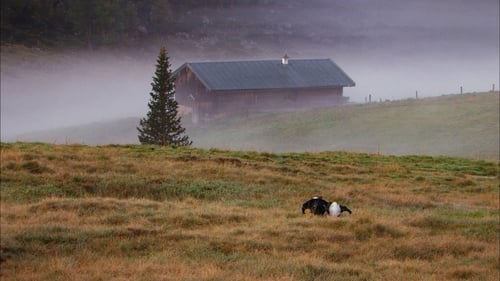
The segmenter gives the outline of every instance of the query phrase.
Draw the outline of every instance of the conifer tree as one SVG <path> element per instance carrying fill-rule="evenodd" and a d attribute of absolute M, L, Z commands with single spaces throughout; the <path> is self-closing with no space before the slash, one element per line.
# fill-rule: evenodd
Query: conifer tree
<path fill-rule="evenodd" d="M 170 68 L 169 60 L 166 49 L 162 46 L 157 61 L 155 74 L 151 83 L 152 89 L 150 93 L 151 98 L 148 104 L 149 110 L 146 117 L 140 120 L 140 127 L 136 127 L 139 132 L 138 138 L 141 144 L 152 144 L 165 146 L 168 145 L 176 147 L 179 146 L 188 146 L 192 144 L 185 132 L 185 128 L 181 126 L 181 119 L 177 112 L 178 104 L 175 98 L 175 89 Z"/>

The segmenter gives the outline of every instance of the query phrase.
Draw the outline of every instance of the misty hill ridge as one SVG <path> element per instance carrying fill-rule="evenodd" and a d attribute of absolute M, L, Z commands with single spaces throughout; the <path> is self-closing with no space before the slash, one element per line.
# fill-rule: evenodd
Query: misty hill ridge
<path fill-rule="evenodd" d="M 200 127 L 186 126 L 194 147 L 283 152 L 292 151 L 348 151 L 402 155 L 408 154 L 441 155 L 493 159 L 498 159 L 499 151 L 499 92 L 474 94 L 453 95 L 415 100 L 406 100 L 372 104 L 361 104 L 313 110 L 245 116 L 238 116 L 217 120 Z M 138 117 L 97 123 L 21 135 L 15 140 L 24 141 L 37 141 L 53 143 L 79 143 L 91 145 L 116 144 L 138 144 L 136 127 L 139 121 Z M 189 120 L 187 115 L 183 120 Z"/>

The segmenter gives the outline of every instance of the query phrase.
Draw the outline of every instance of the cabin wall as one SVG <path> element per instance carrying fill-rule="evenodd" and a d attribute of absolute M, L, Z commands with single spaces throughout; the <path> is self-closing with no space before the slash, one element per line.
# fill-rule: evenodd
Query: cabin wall
<path fill-rule="evenodd" d="M 348 99 L 342 95 L 344 89 L 340 88 L 320 89 L 277 90 L 263 91 L 225 91 L 212 93 L 215 97 L 215 103 L 214 107 L 215 111 L 219 113 L 223 112 L 227 113 L 242 112 L 261 112 L 323 107 L 334 106 L 340 105 L 346 103 Z"/>
<path fill-rule="evenodd" d="M 188 68 L 184 68 L 176 77 L 175 84 L 176 91 L 175 96 L 176 100 L 180 105 L 188 107 L 192 109 L 192 122 L 196 124 L 201 120 L 207 118 L 214 109 L 214 101 L 208 90 L 192 71 Z"/>
<path fill-rule="evenodd" d="M 195 101 L 199 101 L 199 99 L 204 98 L 208 92 L 206 88 L 199 80 L 196 76 L 189 68 L 185 68 L 181 73 L 176 76 L 175 85 L 176 92 L 175 97 L 179 104 L 190 107 L 194 105 Z"/>
<path fill-rule="evenodd" d="M 278 111 L 311 108 L 335 106 L 343 104 L 347 102 L 348 98 L 343 96 L 343 87 L 331 88 L 301 89 L 280 89 L 270 90 L 240 91 L 209 91 L 205 86 L 189 68 L 185 68 L 182 72 L 177 74 L 175 83 L 176 89 L 176 99 L 180 105 L 186 106 L 192 108 L 192 120 L 194 123 L 224 116 L 228 114 Z"/>

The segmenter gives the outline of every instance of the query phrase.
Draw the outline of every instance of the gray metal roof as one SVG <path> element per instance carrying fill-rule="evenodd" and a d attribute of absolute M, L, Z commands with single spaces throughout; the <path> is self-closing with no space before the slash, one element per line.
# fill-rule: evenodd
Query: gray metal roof
<path fill-rule="evenodd" d="M 235 61 L 217 62 L 192 62 L 186 63 L 177 69 L 174 73 L 174 78 L 183 69 L 187 67 L 192 70 L 206 87 L 211 90 L 247 90 L 305 88 L 354 86 L 355 82 L 339 67 L 331 59 L 295 59 L 293 60 L 288 60 L 288 64 L 284 65 L 280 60 Z"/>

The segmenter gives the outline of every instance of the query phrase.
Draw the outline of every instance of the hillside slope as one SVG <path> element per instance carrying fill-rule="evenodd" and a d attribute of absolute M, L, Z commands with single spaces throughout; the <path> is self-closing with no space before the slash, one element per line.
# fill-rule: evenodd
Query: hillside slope
<path fill-rule="evenodd" d="M 233 117 L 214 121 L 199 127 L 193 127 L 188 124 L 188 133 L 194 141 L 194 147 L 282 152 L 293 151 L 297 152 L 335 150 L 401 155 L 416 154 L 456 156 L 489 159 L 497 159 L 499 154 L 499 94 L 495 93 L 454 95 L 416 100 L 406 100 L 364 105 L 352 105 L 335 108 L 327 108 L 315 110 Z M 92 145 L 137 143 L 137 126 L 139 118 L 128 118 L 122 120 L 90 124 L 82 126 L 21 135 L 15 140 L 57 143 L 80 143 Z"/>
<path fill-rule="evenodd" d="M 78 126 L 72 126 L 50 130 L 38 131 L 20 135 L 10 141 L 33 141 L 60 144 L 75 144 L 75 143 L 92 145 L 115 144 L 131 144 L 138 143 L 137 132 L 136 128 L 139 123 L 139 118 L 131 117 L 128 118 L 118 119 L 100 122 L 95 122 Z"/>
<path fill-rule="evenodd" d="M 228 122 L 222 121 L 202 129 L 194 130 L 190 133 L 197 146 L 273 151 L 310 151 L 339 150 L 401 155 L 410 154 L 442 155 L 487 158 L 497 158 L 499 151 L 499 97 L 497 93 L 446 96 L 416 100 L 407 100 L 368 105 L 358 105 L 291 113 L 275 114 L 252 118 L 236 118 Z"/>

